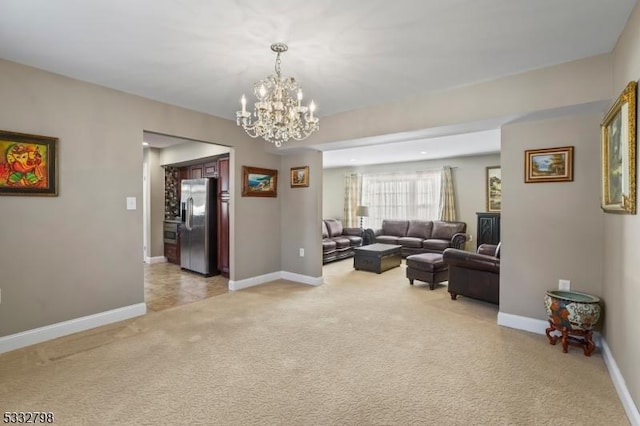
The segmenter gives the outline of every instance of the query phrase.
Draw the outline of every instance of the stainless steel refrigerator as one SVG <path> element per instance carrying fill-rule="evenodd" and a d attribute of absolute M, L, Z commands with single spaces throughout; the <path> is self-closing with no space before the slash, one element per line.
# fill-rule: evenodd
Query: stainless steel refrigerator
<path fill-rule="evenodd" d="M 180 232 L 180 262 L 181 268 L 208 276 L 218 274 L 217 263 L 216 202 L 217 184 L 216 179 L 187 179 L 181 181 L 181 214 L 182 222 Z"/>

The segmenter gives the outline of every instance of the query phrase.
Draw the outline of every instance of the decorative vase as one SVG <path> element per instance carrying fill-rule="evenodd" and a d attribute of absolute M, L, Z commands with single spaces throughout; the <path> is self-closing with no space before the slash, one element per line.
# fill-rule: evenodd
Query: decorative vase
<path fill-rule="evenodd" d="M 552 290 L 547 292 L 545 298 L 545 306 L 549 320 L 550 327 L 545 330 L 551 345 L 555 345 L 557 341 L 561 339 L 564 354 L 568 351 L 569 344 L 583 347 L 585 356 L 589 356 L 596 349 L 592 339 L 592 330 L 599 320 L 601 312 L 600 301 L 598 297 L 589 294 L 573 291 Z M 550 335 L 554 330 L 560 332 L 562 336 Z"/>

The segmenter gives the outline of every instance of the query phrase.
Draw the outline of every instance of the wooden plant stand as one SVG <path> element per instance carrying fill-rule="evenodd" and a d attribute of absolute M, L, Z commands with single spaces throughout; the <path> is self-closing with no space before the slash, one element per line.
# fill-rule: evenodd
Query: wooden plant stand
<path fill-rule="evenodd" d="M 546 334 L 551 345 L 555 345 L 559 339 L 562 342 L 563 353 L 567 353 L 569 344 L 570 345 L 582 347 L 585 356 L 590 356 L 596 347 L 592 339 L 593 332 L 590 330 L 585 331 L 581 330 L 571 330 L 566 327 L 557 328 L 550 319 L 549 321 L 550 327 L 546 329 Z M 561 336 L 551 335 L 552 331 L 557 331 L 561 333 Z"/>

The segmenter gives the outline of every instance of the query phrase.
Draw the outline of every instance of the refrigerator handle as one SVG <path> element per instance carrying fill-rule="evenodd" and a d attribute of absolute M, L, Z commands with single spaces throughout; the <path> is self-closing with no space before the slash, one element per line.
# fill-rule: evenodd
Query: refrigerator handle
<path fill-rule="evenodd" d="M 187 214 L 186 221 L 185 225 L 187 230 L 191 231 L 193 228 L 193 198 L 189 197 L 187 201 Z"/>

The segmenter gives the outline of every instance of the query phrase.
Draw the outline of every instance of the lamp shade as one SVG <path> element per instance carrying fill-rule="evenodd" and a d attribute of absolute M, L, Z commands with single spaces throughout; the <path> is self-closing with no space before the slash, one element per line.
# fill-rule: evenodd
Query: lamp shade
<path fill-rule="evenodd" d="M 368 212 L 368 207 L 366 206 L 357 206 L 356 212 L 356 216 L 363 217 L 368 217 L 369 213 Z"/>

